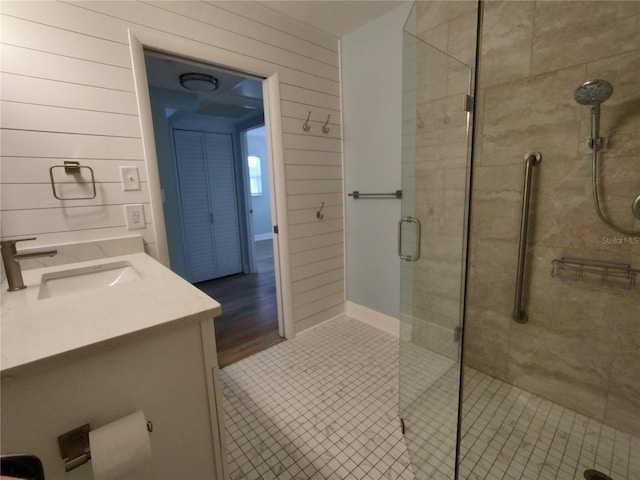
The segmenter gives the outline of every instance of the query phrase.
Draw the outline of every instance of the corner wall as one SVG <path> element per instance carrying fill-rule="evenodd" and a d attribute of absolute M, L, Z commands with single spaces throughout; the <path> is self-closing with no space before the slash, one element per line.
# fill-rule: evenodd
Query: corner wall
<path fill-rule="evenodd" d="M 401 188 L 402 67 L 402 30 L 412 4 L 407 2 L 341 39 L 342 92 L 344 147 L 345 193 L 357 190 L 364 192 L 392 192 Z M 397 319 L 399 312 L 400 261 L 397 254 L 397 223 L 400 217 L 400 201 L 392 199 L 376 200 L 356 200 L 346 197 L 346 250 L 347 300 Z"/>

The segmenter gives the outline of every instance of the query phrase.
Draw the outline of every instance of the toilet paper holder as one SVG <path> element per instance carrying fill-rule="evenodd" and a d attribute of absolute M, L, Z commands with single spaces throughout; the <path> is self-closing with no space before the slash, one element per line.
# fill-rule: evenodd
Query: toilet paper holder
<path fill-rule="evenodd" d="M 90 424 L 86 424 L 69 431 L 57 437 L 59 447 L 61 456 L 65 463 L 65 471 L 68 472 L 88 462 L 91 458 L 90 444 L 89 440 Z M 148 433 L 153 431 L 153 425 L 151 421 L 147 421 L 146 425 Z"/>

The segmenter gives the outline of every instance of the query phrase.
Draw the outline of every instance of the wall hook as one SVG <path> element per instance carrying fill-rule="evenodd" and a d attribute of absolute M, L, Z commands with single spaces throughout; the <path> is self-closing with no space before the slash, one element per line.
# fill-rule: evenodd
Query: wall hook
<path fill-rule="evenodd" d="M 416 110 L 417 120 L 417 125 L 418 129 L 422 129 L 424 127 L 424 123 L 422 119 L 418 110 Z"/>
<path fill-rule="evenodd" d="M 316 212 L 316 217 L 321 220 L 324 218 L 324 214 L 322 212 L 323 209 L 325 204 L 326 203 L 322 202 L 321 206 L 317 213 Z"/>
<path fill-rule="evenodd" d="M 327 119 L 325 123 L 322 127 L 322 131 L 324 134 L 328 134 L 330 130 L 328 126 L 328 125 L 331 115 L 329 114 Z"/>
<path fill-rule="evenodd" d="M 311 111 L 309 111 L 308 116 L 304 124 L 303 125 L 303 129 L 306 133 L 307 132 L 309 131 L 311 127 L 309 124 L 310 117 L 311 115 Z"/>

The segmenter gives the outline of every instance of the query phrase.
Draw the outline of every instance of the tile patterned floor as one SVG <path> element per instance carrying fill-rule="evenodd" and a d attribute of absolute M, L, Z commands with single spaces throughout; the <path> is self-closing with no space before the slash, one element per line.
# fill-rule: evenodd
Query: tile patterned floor
<path fill-rule="evenodd" d="M 329 479 L 333 480 L 376 479 L 453 479 L 456 405 L 450 401 L 457 381 L 457 369 L 453 361 L 427 351 L 410 353 L 424 356 L 421 388 L 404 396 L 403 411 L 413 408 L 421 423 L 413 430 L 421 433 L 411 438 L 412 465 L 399 427 L 398 414 L 398 340 L 358 321 L 343 318 L 324 325 L 225 368 L 221 371 L 231 479 Z M 636 480 L 640 478 L 640 439 L 626 434 L 474 370 L 465 372 L 465 397 L 461 451 L 460 480 L 583 480 L 582 472 L 589 467 L 608 473 L 615 480 Z"/>
<path fill-rule="evenodd" d="M 221 370 L 231 479 L 367 479 L 414 479 L 400 430 L 397 411 L 398 387 L 398 368 L 397 339 L 354 320 L 341 319 L 298 336 L 295 340 L 285 342 Z"/>

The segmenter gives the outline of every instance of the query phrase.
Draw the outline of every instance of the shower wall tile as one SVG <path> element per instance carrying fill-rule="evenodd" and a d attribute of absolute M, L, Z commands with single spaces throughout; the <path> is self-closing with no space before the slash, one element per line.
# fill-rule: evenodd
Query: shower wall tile
<path fill-rule="evenodd" d="M 610 364 L 610 347 L 601 344 L 597 339 L 574 338 L 549 331 L 531 318 L 527 324 L 513 326 L 511 330 L 508 366 L 508 382 L 530 392 L 535 392 L 545 398 L 553 398 L 559 403 L 588 416 L 598 419 L 604 416 Z"/>
<path fill-rule="evenodd" d="M 493 240 L 517 242 L 519 227 L 519 219 L 521 207 L 521 195 L 523 163 L 523 155 L 518 165 L 492 166 L 479 166 L 475 169 L 474 176 L 472 227 L 473 237 L 482 240 Z"/>
<path fill-rule="evenodd" d="M 640 70 L 640 52 L 635 50 L 619 55 L 587 64 L 587 75 L 585 80 L 596 78 L 607 79 L 614 84 L 614 92 L 610 99 L 602 104 L 601 127 L 601 135 L 606 136 L 613 131 L 633 131 L 637 132 L 640 128 L 640 78 L 637 74 Z M 588 108 L 584 108 L 584 124 L 586 128 L 585 137 L 589 134 L 590 117 Z M 640 31 L 640 16 L 636 16 L 636 28 Z M 636 148 L 640 143 L 640 139 L 636 138 Z"/>
<path fill-rule="evenodd" d="M 620 53 L 640 48 L 640 2 L 554 2 L 540 1 L 536 3 L 535 28 L 532 58 L 532 71 L 534 75 L 559 69 L 571 65 L 583 64 L 598 59 L 610 57 Z"/>
<path fill-rule="evenodd" d="M 477 364 L 484 372 L 495 377 L 503 379 L 507 379 L 509 340 L 512 318 L 501 311 L 478 307 L 474 305 L 468 309 L 465 327 L 465 365 L 475 368 Z"/>
<path fill-rule="evenodd" d="M 615 347 L 618 353 L 640 353 L 640 326 L 638 326 L 638 313 L 640 310 L 640 300 L 636 292 L 630 290 L 621 292 L 609 292 L 610 298 L 605 302 L 602 310 L 603 322 L 607 324 L 611 333 L 612 343 Z M 635 367 L 635 371 L 640 371 L 640 362 Z"/>
<path fill-rule="evenodd" d="M 516 243 L 491 240 L 480 240 L 472 239 L 470 258 L 471 262 L 471 268 L 469 272 L 468 303 L 471 307 L 477 307 L 510 314 L 513 303 L 513 296 L 515 281 L 515 268 L 518 248 Z"/>
<path fill-rule="evenodd" d="M 465 332 L 465 363 L 534 393 L 632 433 L 639 434 L 640 338 L 640 285 L 633 290 L 606 287 L 598 281 L 576 282 L 551 277 L 551 260 L 564 256 L 618 262 L 640 269 L 640 238 L 619 233 L 600 223 L 593 206 L 591 153 L 584 144 L 590 133 L 590 110 L 574 102 L 574 88 L 590 78 L 608 79 L 615 86 L 612 98 L 602 105 L 602 135 L 608 138 L 608 145 L 599 160 L 599 189 L 604 213 L 623 228 L 639 230 L 640 224 L 629 211 L 632 199 L 640 193 L 640 28 L 640 2 L 538 2 L 485 2 L 476 113 L 476 142 L 472 196 L 470 261 Z M 524 305 L 530 320 L 523 326 L 510 320 L 513 300 L 525 151 L 539 150 L 544 158 L 534 172 L 525 281 Z"/>
<path fill-rule="evenodd" d="M 416 8 L 417 18 L 416 22 L 418 35 L 442 24 L 448 23 L 465 14 L 475 11 L 477 7 L 475 2 L 461 1 L 453 0 L 445 1 L 432 1 L 424 2 L 422 1 L 416 2 Z"/>
<path fill-rule="evenodd" d="M 626 431 L 640 431 L 640 397 L 640 354 L 638 350 L 634 352 L 614 352 L 611 370 L 611 380 L 608 386 L 608 393 L 604 421 L 608 424 Z"/>
<path fill-rule="evenodd" d="M 494 1 L 485 3 L 485 12 L 483 26 L 483 30 L 491 35 L 483 35 L 481 46 L 481 53 L 483 61 L 479 68 L 480 84 L 484 87 L 526 78 L 530 75 L 531 63 L 531 54 L 533 38 L 533 25 L 535 10 L 535 2 L 527 1 Z"/>
<path fill-rule="evenodd" d="M 584 78 L 585 66 L 576 66 L 523 80 L 486 88 L 484 108 L 482 146 L 482 165 L 522 164 L 525 153 L 532 150 L 540 151 L 544 155 L 571 155 L 577 151 L 576 139 L 579 133 L 581 108 L 573 99 L 573 90 Z"/>
<path fill-rule="evenodd" d="M 446 51 L 449 37 L 449 27 L 448 23 L 444 23 L 422 32 L 419 35 L 419 39 L 429 44 L 442 51 Z"/>
<path fill-rule="evenodd" d="M 477 14 L 477 9 L 472 9 L 449 22 L 448 34 L 447 53 L 467 66 L 474 67 L 475 63 L 475 53 Z"/>

